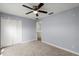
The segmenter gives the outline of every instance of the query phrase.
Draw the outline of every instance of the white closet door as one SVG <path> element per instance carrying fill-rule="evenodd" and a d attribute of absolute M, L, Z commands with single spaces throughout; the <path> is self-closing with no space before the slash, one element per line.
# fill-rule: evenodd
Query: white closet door
<path fill-rule="evenodd" d="M 18 43 L 20 43 L 22 40 L 22 25 L 21 21 L 17 20 L 13 20 L 6 18 L 2 18 L 1 21 L 1 46 L 5 47 L 4 46 L 12 45 Z"/>

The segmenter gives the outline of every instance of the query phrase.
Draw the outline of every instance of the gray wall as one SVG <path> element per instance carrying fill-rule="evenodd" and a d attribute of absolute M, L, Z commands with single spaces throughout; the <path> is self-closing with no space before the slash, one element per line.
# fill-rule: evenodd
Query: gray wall
<path fill-rule="evenodd" d="M 78 7 L 71 9 L 60 13 L 58 14 L 52 15 L 48 17 L 43 19 L 42 22 L 42 30 L 43 34 L 42 32 L 43 37 L 43 41 L 45 41 L 49 43 L 51 43 L 64 48 L 77 52 L 79 52 L 79 7 Z"/>
<path fill-rule="evenodd" d="M 1 16 L 0 18 L 0 49 L 1 47 Z"/>
<path fill-rule="evenodd" d="M 19 19 L 22 23 L 22 42 L 27 42 L 31 40 L 35 40 L 36 38 L 36 22 L 34 20 L 30 19 L 17 16 L 3 13 L 1 13 L 1 17 L 6 18 L 9 18 L 11 20 L 15 20 L 19 21 Z M 2 38 L 1 40 L 3 40 Z M 3 43 L 2 41 L 1 43 Z M 6 43 L 5 45 L 7 45 Z M 2 20 L 2 19 L 1 18 L 1 20 Z M 8 19 L 6 19 L 6 20 L 7 20 Z M 20 43 L 21 43 L 21 42 L 20 41 Z M 2 47 L 3 47 L 3 46 L 2 45 Z"/>
<path fill-rule="evenodd" d="M 1 16 L 0 18 L 0 55 L 1 53 Z"/>

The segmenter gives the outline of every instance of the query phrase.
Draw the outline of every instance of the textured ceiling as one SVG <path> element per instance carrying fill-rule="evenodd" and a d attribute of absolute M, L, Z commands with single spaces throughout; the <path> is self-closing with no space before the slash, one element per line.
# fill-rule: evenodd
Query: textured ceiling
<path fill-rule="evenodd" d="M 22 6 L 24 4 L 28 6 L 32 7 L 36 5 L 37 7 L 38 3 L 0 3 L 0 12 L 2 12 L 15 15 L 23 17 L 26 17 L 31 19 L 35 19 L 36 17 L 36 15 L 32 13 L 27 15 L 24 14 L 28 12 L 30 11 L 31 11 L 31 10 Z M 53 12 L 54 12 L 54 14 L 64 11 L 71 9 L 75 7 L 79 6 L 79 4 L 77 3 L 45 3 L 43 7 L 39 9 L 42 10 L 48 11 L 48 13 Z M 45 17 L 46 17 L 50 16 L 47 14 L 39 13 L 39 17 L 37 18 L 41 19 Z"/>

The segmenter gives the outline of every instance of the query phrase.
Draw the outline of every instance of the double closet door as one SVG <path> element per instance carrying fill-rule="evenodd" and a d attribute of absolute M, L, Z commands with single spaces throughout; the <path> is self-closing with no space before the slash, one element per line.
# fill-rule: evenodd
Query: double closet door
<path fill-rule="evenodd" d="M 8 17 L 1 17 L 1 47 L 3 47 L 11 45 L 18 43 L 20 43 L 22 40 L 22 22 L 20 20 L 16 20 Z"/>

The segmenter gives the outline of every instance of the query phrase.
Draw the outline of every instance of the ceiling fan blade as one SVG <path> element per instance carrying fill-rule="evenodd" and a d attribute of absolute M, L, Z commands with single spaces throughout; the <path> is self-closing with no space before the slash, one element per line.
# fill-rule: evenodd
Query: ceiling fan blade
<path fill-rule="evenodd" d="M 38 9 L 37 10 L 41 8 L 44 4 L 45 3 L 41 3 L 38 5 Z"/>
<path fill-rule="evenodd" d="M 34 11 L 31 11 L 27 13 L 25 14 L 29 14 L 33 12 Z"/>
<path fill-rule="evenodd" d="M 47 15 L 51 15 L 55 13 L 54 12 L 51 12 Z"/>
<path fill-rule="evenodd" d="M 45 13 L 47 14 L 49 12 L 46 11 L 38 10 L 38 12 Z"/>
<path fill-rule="evenodd" d="M 39 16 L 37 12 L 36 16 L 38 17 Z"/>
<path fill-rule="evenodd" d="M 34 10 L 34 9 L 25 5 L 21 5 L 24 7 L 28 8 L 32 10 Z"/>

